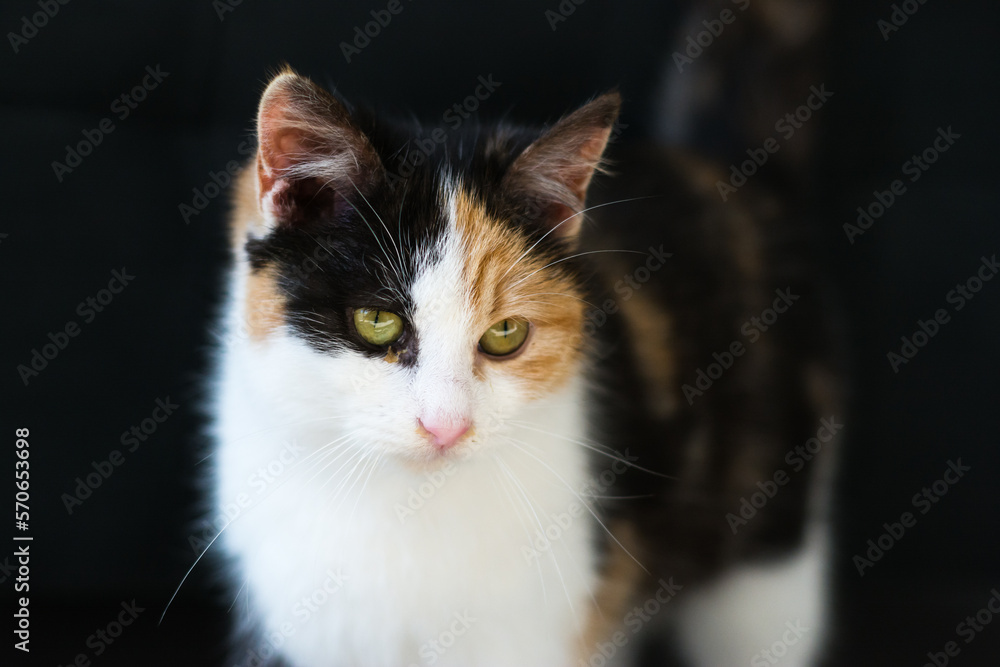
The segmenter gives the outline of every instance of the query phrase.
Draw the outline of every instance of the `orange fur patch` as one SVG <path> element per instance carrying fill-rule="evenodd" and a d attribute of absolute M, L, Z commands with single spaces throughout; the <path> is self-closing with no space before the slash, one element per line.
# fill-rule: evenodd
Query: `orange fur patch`
<path fill-rule="evenodd" d="M 278 290 L 277 281 L 277 272 L 269 267 L 259 271 L 247 273 L 247 281 L 246 300 L 244 307 L 247 329 L 252 340 L 259 341 L 265 338 L 283 324 L 285 320 L 285 301 Z"/>
<path fill-rule="evenodd" d="M 571 280 L 560 274 L 559 265 L 550 267 L 531 254 L 523 255 L 530 246 L 526 237 L 512 230 L 493 217 L 469 193 L 459 189 L 455 196 L 458 229 L 465 251 L 465 279 L 470 289 L 472 303 L 471 326 L 482 332 L 503 318 L 519 316 L 529 320 L 532 330 L 524 348 L 507 359 L 480 358 L 477 362 L 476 374 L 483 378 L 492 372 L 508 373 L 524 381 L 529 392 L 537 396 L 553 391 L 570 379 L 582 352 L 583 303 L 579 291 Z"/>
<path fill-rule="evenodd" d="M 671 316 L 648 290 L 634 292 L 632 298 L 621 302 L 621 311 L 628 328 L 629 338 L 637 354 L 638 370 L 646 385 L 645 395 L 649 409 L 656 417 L 667 418 L 675 412 L 679 404 L 676 360 L 673 353 L 675 348 Z"/>
<path fill-rule="evenodd" d="M 584 664 L 590 664 L 590 660 L 597 649 L 598 642 L 605 641 L 622 625 L 628 607 L 632 603 L 645 576 L 640 567 L 624 549 L 616 544 L 612 544 L 610 552 L 601 572 L 601 580 L 594 597 L 595 604 L 591 604 L 587 620 L 578 650 L 578 660 Z M 637 532 L 632 524 L 619 520 L 608 527 L 619 541 L 632 555 L 641 560 Z"/>
<path fill-rule="evenodd" d="M 271 268 L 255 272 L 247 270 L 244 310 L 245 323 L 251 339 L 260 341 L 285 322 L 285 302 L 277 286 L 277 273 Z M 243 261 L 243 247 L 250 235 L 264 233 L 257 193 L 257 176 L 255 167 L 252 162 L 236 178 L 233 194 L 233 210 L 230 227 L 230 238 L 235 256 Z"/>
<path fill-rule="evenodd" d="M 260 234 L 264 232 L 258 200 L 257 187 L 256 162 L 252 162 L 237 175 L 232 193 L 232 205 L 233 209 L 230 226 L 230 240 L 235 254 L 239 256 L 250 232 Z"/>

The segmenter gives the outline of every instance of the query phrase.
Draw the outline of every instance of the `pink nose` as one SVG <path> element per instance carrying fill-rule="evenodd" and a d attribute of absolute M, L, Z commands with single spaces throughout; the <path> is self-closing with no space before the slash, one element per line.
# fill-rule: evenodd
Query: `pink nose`
<path fill-rule="evenodd" d="M 442 450 L 450 448 L 469 430 L 470 424 L 467 420 L 451 421 L 441 421 L 430 419 L 426 421 L 422 419 L 417 419 L 420 426 L 431 434 L 435 446 Z"/>

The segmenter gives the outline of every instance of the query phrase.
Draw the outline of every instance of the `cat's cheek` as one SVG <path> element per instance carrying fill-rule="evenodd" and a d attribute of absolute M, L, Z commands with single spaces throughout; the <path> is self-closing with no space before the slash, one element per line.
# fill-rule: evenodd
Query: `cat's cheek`
<path fill-rule="evenodd" d="M 521 382 L 526 393 L 532 397 L 542 397 L 560 390 L 574 377 L 578 369 L 581 357 L 581 337 L 575 337 L 567 331 L 562 330 L 555 332 L 541 332 L 534 337 L 531 348 L 517 358 L 511 360 L 504 365 L 503 372 L 516 376 Z"/>
<path fill-rule="evenodd" d="M 359 358 L 337 369 L 336 393 L 344 397 L 340 402 L 350 428 L 369 429 L 386 443 L 380 446 L 405 452 L 411 449 L 418 440 L 414 434 L 420 405 L 418 393 L 414 389 L 414 379 L 408 369 L 398 364 L 391 364 L 382 359 Z"/>
<path fill-rule="evenodd" d="M 502 403 L 501 409 L 514 410 L 557 392 L 571 380 L 575 363 L 569 359 L 553 358 L 534 359 L 526 354 L 518 358 L 507 362 L 494 362 L 493 367 L 483 370 L 483 380 L 491 389 L 493 400 Z"/>
<path fill-rule="evenodd" d="M 246 298 L 244 305 L 244 327 L 251 341 L 262 342 L 272 338 L 276 335 L 286 319 L 285 302 L 277 285 L 278 279 L 276 271 L 272 266 L 256 270 L 250 270 L 247 276 Z"/>

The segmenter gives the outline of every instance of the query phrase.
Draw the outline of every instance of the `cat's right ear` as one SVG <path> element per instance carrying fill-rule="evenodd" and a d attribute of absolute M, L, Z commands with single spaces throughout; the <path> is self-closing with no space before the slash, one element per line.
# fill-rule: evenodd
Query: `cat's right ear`
<path fill-rule="evenodd" d="M 600 170 L 602 155 L 608 142 L 621 105 L 621 97 L 616 91 L 599 97 L 562 119 L 524 150 L 514 161 L 504 178 L 504 185 L 513 192 L 542 204 L 546 219 L 558 236 L 571 239 L 576 236 L 581 226 L 588 186 L 595 172 Z"/>
<path fill-rule="evenodd" d="M 260 102 L 257 120 L 258 151 L 256 163 L 258 201 L 269 227 L 295 221 L 304 204 L 312 200 L 320 190 L 329 188 L 350 202 L 381 176 L 383 169 L 380 158 L 368 138 L 354 123 L 344 105 L 327 91 L 288 68 L 269 82 Z"/>

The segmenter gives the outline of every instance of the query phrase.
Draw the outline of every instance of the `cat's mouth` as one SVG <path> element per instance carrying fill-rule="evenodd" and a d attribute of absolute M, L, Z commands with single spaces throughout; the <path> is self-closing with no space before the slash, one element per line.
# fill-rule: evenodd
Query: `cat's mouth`
<path fill-rule="evenodd" d="M 473 425 L 468 427 L 466 431 L 445 446 L 440 445 L 441 438 L 436 438 L 418 422 L 416 430 L 421 439 L 421 444 L 412 455 L 404 458 L 405 466 L 421 473 L 431 472 L 459 464 L 474 457 L 483 445 L 483 441 L 478 436 Z"/>

